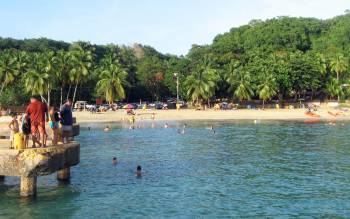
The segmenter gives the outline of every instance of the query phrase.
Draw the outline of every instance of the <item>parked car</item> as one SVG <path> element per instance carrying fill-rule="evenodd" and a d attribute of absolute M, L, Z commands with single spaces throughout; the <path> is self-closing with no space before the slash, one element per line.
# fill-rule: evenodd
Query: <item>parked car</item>
<path fill-rule="evenodd" d="M 77 110 L 85 110 L 86 109 L 87 101 L 76 101 L 74 105 L 74 109 Z"/>
<path fill-rule="evenodd" d="M 164 103 L 158 102 L 156 103 L 155 104 L 155 109 L 163 109 L 164 105 L 162 104 Z"/>

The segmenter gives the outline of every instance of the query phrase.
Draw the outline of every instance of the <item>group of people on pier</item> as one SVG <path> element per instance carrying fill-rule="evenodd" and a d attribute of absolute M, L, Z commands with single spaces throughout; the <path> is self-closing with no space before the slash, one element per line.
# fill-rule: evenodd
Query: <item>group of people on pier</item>
<path fill-rule="evenodd" d="M 30 102 L 26 109 L 25 113 L 20 116 L 19 121 L 18 120 L 17 114 L 12 114 L 12 119 L 9 124 L 9 128 L 11 132 L 10 136 L 11 144 L 12 149 L 14 142 L 14 136 L 17 135 L 24 139 L 24 144 L 26 149 L 28 146 L 29 137 L 31 134 L 32 142 L 32 147 L 46 147 L 47 143 L 47 139 L 48 135 L 46 131 L 46 123 L 48 122 L 50 128 L 52 133 L 52 145 L 57 145 L 60 140 L 64 143 L 67 143 L 69 139 L 69 136 L 72 130 L 73 121 L 72 110 L 72 101 L 69 99 L 61 106 L 59 110 L 52 106 L 48 108 L 47 104 L 41 101 L 39 97 L 34 96 L 30 98 Z M 61 125 L 61 133 L 58 132 Z M 59 134 L 61 135 L 59 138 Z"/>

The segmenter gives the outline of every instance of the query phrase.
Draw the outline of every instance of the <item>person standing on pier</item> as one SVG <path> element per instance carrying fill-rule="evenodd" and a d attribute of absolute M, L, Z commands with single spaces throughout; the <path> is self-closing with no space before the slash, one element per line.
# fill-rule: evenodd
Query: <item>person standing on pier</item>
<path fill-rule="evenodd" d="M 39 100 L 39 98 L 34 96 L 30 98 L 30 103 L 27 108 L 26 110 L 26 114 L 30 116 L 31 130 L 33 145 L 34 148 L 38 142 L 39 147 L 46 147 L 46 136 L 47 138 L 45 127 L 45 122 L 48 121 L 48 109 L 46 104 Z"/>
<path fill-rule="evenodd" d="M 65 104 L 62 105 L 60 111 L 61 122 L 62 128 L 62 142 L 67 144 L 70 133 L 72 130 L 73 121 L 72 110 L 72 101 L 69 99 L 68 99 Z"/>

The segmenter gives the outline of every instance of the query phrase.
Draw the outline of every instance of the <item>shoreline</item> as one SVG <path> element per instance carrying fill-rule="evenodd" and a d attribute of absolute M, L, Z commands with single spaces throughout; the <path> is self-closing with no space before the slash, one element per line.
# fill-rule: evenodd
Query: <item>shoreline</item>
<path fill-rule="evenodd" d="M 330 108 L 321 108 L 315 113 L 321 117 L 316 118 L 305 115 L 306 109 L 277 109 L 255 110 L 250 109 L 228 110 L 220 110 L 216 111 L 212 109 L 198 111 L 193 109 L 169 110 L 136 110 L 135 118 L 137 122 L 141 121 L 148 122 L 155 121 L 153 122 L 190 121 L 215 121 L 219 122 L 240 121 L 283 121 L 287 122 L 290 121 L 310 123 L 325 122 L 331 122 L 350 121 L 350 112 L 343 112 L 343 115 L 334 116 L 329 113 L 340 111 Z M 76 117 L 77 123 L 82 125 L 94 123 L 98 124 L 101 123 L 119 123 L 128 122 L 131 117 L 126 114 L 125 110 L 119 110 L 117 111 L 110 111 L 99 113 L 91 113 L 86 111 L 78 112 L 73 112 L 73 116 Z M 11 120 L 11 116 L 0 117 L 0 133 L 9 131 L 8 128 L 8 124 Z M 155 113 L 155 119 L 152 121 L 152 114 Z"/>
<path fill-rule="evenodd" d="M 342 115 L 334 116 L 328 113 L 338 111 L 331 109 L 322 109 L 316 112 L 315 113 L 321 117 L 311 117 L 305 114 L 306 110 L 304 109 L 286 109 L 248 110 L 244 109 L 238 110 L 216 111 L 212 110 L 198 111 L 190 109 L 178 110 L 136 110 L 136 116 L 135 114 L 136 121 L 152 121 L 151 115 L 155 112 L 155 122 L 168 121 L 240 121 L 258 120 L 285 121 L 350 121 L 350 113 L 346 112 Z M 110 111 L 102 113 L 91 114 L 90 112 L 74 112 L 74 115 L 77 119 L 77 123 L 81 124 L 92 123 L 105 123 L 124 122 L 129 120 L 131 116 L 126 115 L 125 110 L 120 110 L 118 111 Z"/>

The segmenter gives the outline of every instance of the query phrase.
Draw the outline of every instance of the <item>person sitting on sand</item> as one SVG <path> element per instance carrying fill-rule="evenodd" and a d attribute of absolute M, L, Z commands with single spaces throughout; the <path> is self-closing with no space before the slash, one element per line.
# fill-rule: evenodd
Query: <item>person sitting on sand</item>
<path fill-rule="evenodd" d="M 13 148 L 14 134 L 18 133 L 19 131 L 19 124 L 17 119 L 17 115 L 16 114 L 12 114 L 12 119 L 8 126 L 11 132 L 10 133 L 10 148 Z"/>
<path fill-rule="evenodd" d="M 118 162 L 117 158 L 115 157 L 113 157 L 112 160 L 112 165 L 116 165 Z"/>
<path fill-rule="evenodd" d="M 135 174 L 137 177 L 141 177 L 142 175 L 142 167 L 139 165 L 138 164 Z"/>
<path fill-rule="evenodd" d="M 109 126 L 106 126 L 104 129 L 105 132 L 108 132 L 110 130 Z"/>

